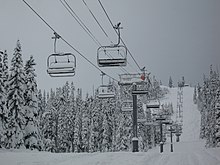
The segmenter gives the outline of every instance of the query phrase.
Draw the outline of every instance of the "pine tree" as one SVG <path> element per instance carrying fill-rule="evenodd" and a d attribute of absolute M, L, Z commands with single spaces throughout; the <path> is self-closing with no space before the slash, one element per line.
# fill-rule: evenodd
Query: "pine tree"
<path fill-rule="evenodd" d="M 0 52 L 0 148 L 5 147 L 4 145 L 6 129 L 7 121 L 7 114 L 6 99 L 6 95 L 4 79 L 3 68 L 2 60 L 3 52 Z"/>
<path fill-rule="evenodd" d="M 13 59 L 12 57 L 10 72 L 8 83 L 9 83 L 9 87 L 8 91 L 7 102 L 9 114 L 8 113 L 9 119 L 9 123 L 7 133 L 7 137 L 8 139 L 7 144 L 7 148 L 19 148 L 24 146 L 24 143 L 23 130 L 25 126 L 25 121 L 24 100 L 24 89 L 25 79 L 23 67 L 23 63 L 21 51 L 21 46 L 19 41 L 18 39 L 16 47 L 14 50 Z"/>
<path fill-rule="evenodd" d="M 55 92 L 51 89 L 50 95 L 48 92 L 47 95 L 47 102 L 46 106 L 45 111 L 42 115 L 41 122 L 40 120 L 40 124 L 42 127 L 42 132 L 44 144 L 44 150 L 46 151 L 55 152 L 54 134 L 54 121 L 53 119 L 54 115 L 54 110 L 52 105 L 55 99 Z"/>
<path fill-rule="evenodd" d="M 73 148 L 74 137 L 75 119 L 75 107 L 74 90 L 73 82 L 71 85 L 71 87 L 70 87 L 68 82 L 66 82 L 62 89 L 62 94 L 64 101 L 64 106 L 60 117 L 59 132 L 60 140 L 59 138 L 60 150 L 62 152 L 70 152 L 71 150 L 74 151 Z"/>
<path fill-rule="evenodd" d="M 84 122 L 84 135 L 85 151 L 87 152 L 91 152 L 91 141 L 92 125 L 92 113 L 94 106 L 94 99 L 87 94 L 84 106 L 85 110 L 84 113 L 85 111 Z"/>
<path fill-rule="evenodd" d="M 186 77 L 182 76 L 182 80 L 181 84 L 182 82 L 182 87 L 186 86 L 185 85 L 185 78 Z"/>
<path fill-rule="evenodd" d="M 9 73 L 8 68 L 8 57 L 7 52 L 5 49 L 3 56 L 3 65 L 2 69 L 3 73 L 2 74 L 3 80 L 5 87 L 6 94 L 8 91 L 8 87 L 9 89 L 8 82 Z"/>
<path fill-rule="evenodd" d="M 220 147 L 220 87 L 219 86 L 216 93 L 216 98 L 215 111 L 216 121 L 215 130 L 216 146 L 219 147 Z M 220 85 L 220 81 L 219 80 L 219 85 Z"/>
<path fill-rule="evenodd" d="M 119 111 L 116 111 L 115 118 L 116 119 L 114 128 L 116 133 L 115 134 L 115 150 L 118 151 L 128 151 L 131 149 L 132 131 L 132 117 L 131 113 L 124 113 L 121 108 L 117 110 Z M 120 105 L 125 100 L 132 100 L 132 96 L 131 93 L 132 87 L 130 86 L 120 86 L 120 94 L 121 92 L 120 98 L 117 98 L 118 102 L 117 104 Z M 119 93 L 118 94 L 119 96 Z"/>
<path fill-rule="evenodd" d="M 212 64 L 210 67 L 210 74 L 209 83 L 209 87 L 210 95 L 209 93 L 210 100 L 209 105 L 210 111 L 208 111 L 209 123 L 208 121 L 209 129 L 209 133 L 207 138 L 208 144 L 209 142 L 208 146 L 213 147 L 217 146 L 216 145 L 215 129 L 216 123 L 215 109 L 216 99 L 215 99 L 217 91 L 218 85 L 218 78 L 216 73 L 212 68 Z M 207 131 L 208 133 L 208 128 Z"/>
<path fill-rule="evenodd" d="M 99 124 L 99 116 L 101 115 L 100 102 L 102 100 L 98 99 L 97 98 L 97 91 L 96 91 L 92 107 L 93 108 L 91 114 L 92 119 L 91 122 L 91 132 L 90 143 L 89 141 L 90 145 L 90 152 L 97 152 L 99 148 L 99 131 L 100 133 Z"/>
<path fill-rule="evenodd" d="M 119 92 L 120 91 L 116 90 L 116 95 L 115 106 L 115 110 L 114 108 L 112 117 L 113 133 L 113 151 L 117 151 L 117 131 L 119 124 L 119 123 L 120 118 L 119 117 L 121 113 L 121 102 Z"/>
<path fill-rule="evenodd" d="M 65 103 L 66 103 L 62 92 L 62 88 L 57 88 L 56 90 L 56 94 L 55 99 L 52 105 L 52 109 L 51 110 L 53 109 L 54 113 L 53 114 L 54 130 L 54 138 L 55 148 L 55 152 L 60 152 L 62 142 L 60 141 L 62 141 L 61 137 L 62 129 L 61 127 L 62 123 L 62 117 L 63 113 L 65 110 Z"/>
<path fill-rule="evenodd" d="M 199 98 L 200 103 L 198 103 L 202 106 L 200 106 L 201 110 L 200 108 L 201 118 L 200 133 L 200 138 L 204 138 L 206 137 L 206 133 L 204 132 L 206 132 L 207 116 L 208 98 L 208 81 L 206 80 L 204 80 L 203 87 L 201 92 L 199 92 L 200 95 L 199 96 L 200 100 Z"/>
<path fill-rule="evenodd" d="M 116 137 L 116 149 L 119 151 L 129 151 L 127 150 L 131 149 L 132 130 L 132 123 L 131 116 L 123 114 L 120 114 L 118 120 L 119 118 L 119 120 Z"/>
<path fill-rule="evenodd" d="M 43 119 L 42 122 L 45 122 L 43 129 L 43 133 L 45 146 L 45 150 L 53 152 L 60 152 L 62 143 L 61 135 L 60 137 L 62 131 L 61 127 L 62 123 L 62 113 L 64 112 L 65 106 L 65 102 L 61 88 L 57 88 L 55 93 L 51 88 L 51 90 L 50 97 L 47 104 L 47 109 L 43 115 Z"/>
<path fill-rule="evenodd" d="M 145 126 L 145 123 L 140 123 L 142 122 L 138 123 L 138 129 L 139 149 L 141 151 L 146 151 L 150 145 L 151 147 L 152 145 L 152 140 L 151 136 L 152 136 L 150 132 L 151 128 L 149 126 Z M 142 103 L 138 98 L 137 106 L 138 110 L 137 108 L 138 114 L 138 119 L 142 119 L 147 120 L 147 119 L 145 115 Z"/>
<path fill-rule="evenodd" d="M 199 112 L 202 108 L 202 88 L 199 83 L 197 86 L 197 105 Z"/>
<path fill-rule="evenodd" d="M 37 108 L 38 106 L 39 118 L 42 119 L 43 114 L 45 111 L 46 110 L 43 104 L 44 104 L 43 101 L 43 97 L 41 89 L 40 90 L 39 88 L 37 97 L 38 101 L 37 100 L 38 105 Z M 42 129 L 42 126 L 41 123 L 39 128 Z"/>
<path fill-rule="evenodd" d="M 44 100 L 44 96 L 43 98 L 42 93 L 40 89 L 39 88 L 37 97 L 38 111 L 37 109 L 38 113 L 38 120 L 39 118 L 38 123 L 39 121 L 38 125 L 39 124 L 38 126 L 41 137 L 41 140 L 42 145 L 41 147 L 43 151 L 44 149 L 44 145 L 43 140 L 44 142 L 43 130 L 45 122 L 44 124 L 43 119 L 43 114 L 45 113 L 46 109 L 46 100 Z M 44 93 L 45 95 L 45 90 Z"/>
<path fill-rule="evenodd" d="M 73 83 L 74 82 L 71 82 L 70 89 L 70 95 L 69 102 L 70 100 L 69 111 L 69 117 L 68 121 L 69 125 L 68 130 L 69 130 L 68 135 L 68 141 L 69 141 L 71 145 L 70 148 L 71 152 L 74 152 L 75 150 L 75 146 L 74 142 L 75 142 L 74 136 L 75 132 L 76 114 L 76 108 L 75 93 L 74 94 L 75 90 L 75 87 Z"/>
<path fill-rule="evenodd" d="M 24 102 L 25 114 L 26 122 L 24 132 L 24 140 L 26 148 L 35 149 L 41 150 L 42 146 L 41 136 L 39 128 L 39 115 L 37 99 L 37 83 L 35 78 L 36 76 L 34 67 L 36 64 L 34 61 L 34 59 L 32 55 L 29 60 L 26 62 L 25 69 L 25 83 Z"/>
<path fill-rule="evenodd" d="M 78 89 L 76 99 L 76 121 L 74 137 L 75 140 L 76 152 L 84 152 L 85 146 L 84 148 L 83 139 L 83 135 L 84 137 L 83 130 L 83 118 L 84 114 L 83 109 L 84 103 L 82 99 L 82 90 L 80 89 Z"/>
<path fill-rule="evenodd" d="M 174 87 L 173 86 L 173 82 L 171 76 L 170 76 L 168 85 L 169 85 L 170 88 Z"/>
<path fill-rule="evenodd" d="M 193 100 L 194 104 L 197 104 L 197 89 L 195 85 L 194 89 Z"/>
<path fill-rule="evenodd" d="M 116 100 L 113 98 L 111 98 L 105 101 L 103 99 L 103 103 L 104 105 L 102 110 L 103 112 L 103 130 L 104 128 L 103 135 L 103 151 L 112 151 L 113 149 L 113 128 L 114 130 L 113 121 L 113 115 L 114 111 L 116 108 Z"/>

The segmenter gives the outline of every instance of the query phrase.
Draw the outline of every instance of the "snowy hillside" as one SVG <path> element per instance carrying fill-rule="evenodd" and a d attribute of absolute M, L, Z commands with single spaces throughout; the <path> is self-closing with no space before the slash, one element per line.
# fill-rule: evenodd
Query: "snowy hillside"
<path fill-rule="evenodd" d="M 183 92 L 183 133 L 180 137 L 180 143 L 174 142 L 174 152 L 170 152 L 170 148 L 169 137 L 164 147 L 164 152 L 159 154 L 159 147 L 154 148 L 145 152 L 134 153 L 128 152 L 118 152 L 96 153 L 64 153 L 60 154 L 56 153 L 40 152 L 28 152 L 25 150 L 0 150 L 0 165 L 74 165 L 140 165 L 205 165 L 220 165 L 220 148 L 210 149 L 206 149 L 204 146 L 204 141 L 199 139 L 200 121 L 200 114 L 196 106 L 193 102 L 193 88 L 189 87 L 184 87 Z M 175 112 L 177 101 L 177 88 L 172 88 L 166 96 L 161 102 L 172 102 Z"/>

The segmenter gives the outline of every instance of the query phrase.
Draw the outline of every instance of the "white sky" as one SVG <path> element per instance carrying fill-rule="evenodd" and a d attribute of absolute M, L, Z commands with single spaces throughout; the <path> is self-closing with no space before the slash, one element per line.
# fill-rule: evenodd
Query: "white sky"
<path fill-rule="evenodd" d="M 208 73 L 210 64 L 213 64 L 214 68 L 220 68 L 220 0 L 214 0 L 134 0 L 101 0 L 111 19 L 114 24 L 121 22 L 123 29 L 121 32 L 122 38 L 140 66 L 145 67 L 154 75 L 166 85 L 171 75 L 175 83 L 184 75 L 187 82 L 194 84 L 201 81 L 203 73 Z M 37 64 L 36 69 L 38 85 L 39 88 L 48 90 L 62 85 L 66 81 L 73 81 L 77 87 L 82 87 L 84 93 L 89 92 L 91 93 L 93 85 L 97 88 L 101 81 L 100 72 L 86 61 L 60 40 L 57 42 L 57 50 L 64 52 L 71 52 L 75 54 L 77 58 L 77 65 L 76 76 L 71 78 L 51 78 L 46 72 L 46 65 L 47 57 L 53 53 L 53 40 L 51 39 L 53 32 L 24 4 L 22 0 L 0 0 L 0 37 L 0 50 L 7 50 L 9 55 L 10 61 L 16 44 L 17 39 L 20 39 L 23 53 L 23 60 L 25 61 L 33 54 Z M 98 47 L 73 18 L 69 14 L 64 8 L 59 0 L 26 0 L 57 32 L 96 65 L 96 52 Z M 73 9 L 84 22 L 103 46 L 111 43 L 98 26 L 81 0 L 67 0 Z M 113 42 L 117 37 L 113 30 L 97 0 L 85 0 Z M 118 75 L 123 72 L 117 68 L 104 68 L 103 70 L 118 80 Z M 139 70 L 128 54 L 128 60 L 132 67 L 129 64 L 125 69 L 130 72 L 135 72 Z"/>

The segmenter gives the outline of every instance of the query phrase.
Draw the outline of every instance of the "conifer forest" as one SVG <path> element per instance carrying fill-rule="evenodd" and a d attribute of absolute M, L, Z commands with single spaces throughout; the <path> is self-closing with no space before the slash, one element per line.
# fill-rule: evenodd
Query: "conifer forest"
<path fill-rule="evenodd" d="M 45 91 L 38 89 L 36 80 L 35 67 L 36 63 L 32 55 L 25 63 L 22 58 L 22 48 L 19 40 L 18 40 L 9 66 L 8 56 L 7 51 L 0 53 L 0 148 L 11 149 L 26 149 L 53 152 L 86 152 L 131 151 L 132 147 L 132 114 L 122 111 L 122 104 L 124 100 L 128 100 L 132 97 L 129 93 L 131 86 L 122 86 L 112 80 L 108 82 L 116 89 L 116 96 L 113 98 L 102 99 L 98 97 L 98 90 L 97 88 L 92 96 L 88 94 L 83 98 L 82 93 L 83 89 L 77 88 L 73 82 L 67 82 L 58 88 Z M 211 65 L 209 75 L 204 75 L 204 83 L 195 86 L 193 100 L 198 106 L 201 116 L 200 137 L 206 140 L 206 147 L 220 147 L 220 79 L 218 70 L 214 71 Z M 162 85 L 153 77 L 149 77 L 148 83 L 140 86 L 149 92 L 147 96 L 139 97 L 137 102 L 138 114 L 138 119 L 143 119 L 150 122 L 153 120 L 150 115 L 151 111 L 145 110 L 143 104 L 146 104 L 146 100 L 155 100 L 162 99 L 167 92 L 159 86 Z M 159 144 L 160 132 L 152 125 L 145 126 L 139 121 L 138 128 L 139 150 L 146 151 L 154 147 Z M 174 111 L 172 104 L 165 104 L 162 107 L 166 117 L 170 119 Z M 169 87 L 173 88 L 173 83 L 170 76 L 169 81 Z M 178 84 L 184 86 L 183 82 Z"/>

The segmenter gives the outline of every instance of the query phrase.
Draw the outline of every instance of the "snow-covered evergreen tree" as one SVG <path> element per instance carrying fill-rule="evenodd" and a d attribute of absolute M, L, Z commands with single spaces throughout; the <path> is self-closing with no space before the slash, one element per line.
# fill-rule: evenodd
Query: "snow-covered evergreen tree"
<path fill-rule="evenodd" d="M 147 151 L 150 145 L 151 147 L 152 145 L 152 137 L 151 137 L 152 135 L 150 131 L 151 131 L 151 127 L 144 125 L 146 124 L 141 122 L 139 123 L 138 124 L 138 135 L 139 143 L 138 141 L 139 146 L 139 150 L 142 151 Z M 138 119 L 141 119 L 147 121 L 148 119 L 145 115 L 145 114 L 142 103 L 138 98 L 137 106 L 138 110 L 137 108 L 138 114 Z"/>
<path fill-rule="evenodd" d="M 173 81 L 170 75 L 168 86 L 169 85 L 170 88 L 174 87 L 173 86 Z"/>
<path fill-rule="evenodd" d="M 66 83 L 62 88 L 62 94 L 64 101 L 64 106 L 62 112 L 60 116 L 60 123 L 58 129 L 59 127 L 59 137 L 60 137 L 59 141 L 60 149 L 59 147 L 60 152 L 67 152 L 74 151 L 74 142 L 75 116 L 76 118 L 75 111 L 75 103 L 74 92 L 75 88 L 72 82 L 71 86 L 70 87 L 68 82 L 66 82 Z"/>
<path fill-rule="evenodd" d="M 116 138 L 116 150 L 119 151 L 129 151 L 127 150 L 131 149 L 132 130 L 132 123 L 131 116 L 121 113 L 118 117 L 118 124 Z"/>
<path fill-rule="evenodd" d="M 200 111 L 202 108 L 202 88 L 199 83 L 197 86 L 197 102 L 198 110 Z"/>
<path fill-rule="evenodd" d="M 205 134 L 206 127 L 207 121 L 206 123 L 207 118 L 207 114 L 208 100 L 207 95 L 208 91 L 207 93 L 208 89 L 208 81 L 206 80 L 204 80 L 203 86 L 201 92 L 199 92 L 198 101 L 200 102 L 197 102 L 199 106 L 201 115 L 201 119 L 200 132 L 200 138 L 204 138 L 206 137 Z M 199 89 L 198 91 L 200 91 Z"/>
<path fill-rule="evenodd" d="M 13 57 L 11 61 L 11 65 L 9 78 L 8 80 L 9 86 L 7 99 L 9 123 L 7 131 L 7 148 L 19 148 L 24 147 L 24 139 L 23 130 L 25 127 L 26 122 L 25 118 L 24 99 L 24 93 L 25 77 L 24 73 L 22 56 L 21 51 L 21 46 L 19 41 L 18 39 L 15 50 L 14 51 Z"/>
<path fill-rule="evenodd" d="M 113 136 L 114 124 L 113 120 L 114 112 L 116 108 L 116 100 L 114 98 L 110 98 L 112 99 L 109 99 L 104 102 L 105 106 L 103 109 L 103 127 L 104 131 L 103 132 L 103 150 L 106 151 L 112 151 L 113 149 Z"/>
<path fill-rule="evenodd" d="M 215 130 L 216 146 L 219 147 L 220 147 L 220 84 L 219 82 L 219 86 L 216 92 L 216 96 L 215 100 L 216 98 L 215 107 L 215 113 L 216 121 Z"/>
<path fill-rule="evenodd" d="M 75 140 L 76 152 L 83 152 L 85 151 L 85 147 L 83 141 L 84 133 L 83 129 L 84 125 L 83 119 L 84 115 L 84 103 L 82 99 L 82 90 L 80 89 L 78 89 L 76 99 L 76 118 L 74 138 Z"/>
<path fill-rule="evenodd" d="M 213 122 L 211 123 L 212 131 L 211 133 L 212 145 L 214 147 L 217 145 L 216 140 L 216 133 L 217 129 L 216 131 L 217 121 L 216 111 L 215 107 L 216 109 L 217 98 L 217 94 L 220 82 L 219 76 L 216 71 L 213 71 L 211 67 L 210 71 L 211 69 L 210 76 L 210 88 L 212 99 L 211 104 L 212 110 L 211 115 L 211 119 Z"/>
<path fill-rule="evenodd" d="M 93 101 L 94 103 L 94 99 L 87 94 L 84 105 L 84 112 L 83 127 L 83 131 L 82 129 L 84 139 L 83 141 L 85 148 L 84 152 L 90 152 L 91 150 L 91 141 L 90 137 L 91 139 L 92 125 L 92 113 L 94 106 Z"/>
<path fill-rule="evenodd" d="M 55 117 L 54 112 L 53 105 L 52 105 L 55 99 L 55 93 L 51 88 L 50 94 L 50 96 L 48 92 L 47 95 L 47 103 L 45 111 L 42 115 L 40 123 L 42 129 L 42 133 L 44 144 L 44 150 L 47 151 L 55 152 L 54 134 L 54 115 Z"/>
<path fill-rule="evenodd" d="M 3 59 L 2 74 L 3 80 L 5 88 L 6 94 L 8 91 L 8 79 L 9 75 L 8 64 L 8 55 L 6 50 L 5 50 L 3 55 Z"/>
<path fill-rule="evenodd" d="M 26 122 L 24 132 L 24 140 L 26 148 L 35 149 L 41 150 L 42 148 L 41 133 L 39 129 L 39 117 L 37 93 L 37 87 L 36 76 L 34 67 L 36 64 L 34 61 L 34 59 L 32 55 L 28 61 L 27 61 L 24 69 L 25 71 L 25 85 L 24 100 L 25 116 Z"/>
<path fill-rule="evenodd" d="M 193 100 L 194 104 L 197 104 L 197 90 L 196 86 L 194 87 Z"/>
<path fill-rule="evenodd" d="M 182 76 L 182 83 L 181 81 L 183 88 L 185 85 L 185 78 L 186 77 Z"/>
<path fill-rule="evenodd" d="M 44 100 L 43 95 L 41 89 L 40 90 L 39 88 L 37 97 L 38 101 L 37 100 L 38 106 L 37 105 L 38 108 L 39 115 L 40 121 L 42 118 L 42 116 L 46 109 L 46 99 L 45 102 L 45 106 L 44 104 Z M 41 130 L 43 126 L 41 125 L 41 121 L 40 124 L 39 126 L 40 130 Z"/>
<path fill-rule="evenodd" d="M 74 138 L 75 130 L 76 114 L 76 109 L 75 92 L 75 87 L 73 83 L 74 82 L 71 82 L 70 87 L 70 96 L 69 101 L 70 101 L 68 113 L 69 114 L 68 117 L 67 123 L 69 123 L 68 128 L 68 134 L 67 136 L 71 146 L 70 147 L 70 151 L 73 152 L 75 151 L 75 143 Z"/>
<path fill-rule="evenodd" d="M 89 141 L 90 145 L 90 152 L 97 152 L 99 149 L 99 133 L 101 130 L 99 128 L 100 123 L 99 125 L 100 120 L 101 110 L 100 105 L 101 107 L 101 100 L 99 99 L 97 99 L 97 91 L 96 91 L 92 106 L 91 114 L 91 118 L 92 118 L 91 122 L 90 143 Z"/>
<path fill-rule="evenodd" d="M 5 147 L 4 145 L 5 139 L 7 137 L 5 137 L 7 121 L 7 115 L 6 98 L 7 94 L 5 88 L 6 85 L 4 81 L 3 65 L 2 60 L 3 56 L 3 52 L 0 52 L 0 148 Z"/>

